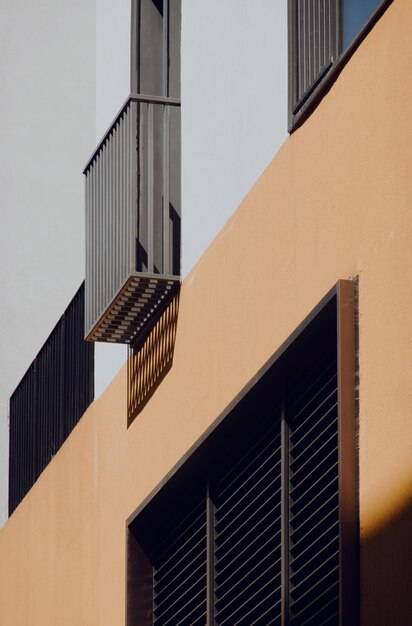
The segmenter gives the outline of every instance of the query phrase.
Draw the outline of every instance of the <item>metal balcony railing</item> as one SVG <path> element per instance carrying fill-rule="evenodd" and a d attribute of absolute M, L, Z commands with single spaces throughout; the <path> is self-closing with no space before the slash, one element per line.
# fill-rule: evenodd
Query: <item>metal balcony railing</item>
<path fill-rule="evenodd" d="M 126 101 L 85 167 L 86 185 L 86 262 L 85 331 L 87 340 L 121 343 L 130 343 L 175 290 L 180 280 L 180 103 L 177 99 L 131 94 Z"/>
<path fill-rule="evenodd" d="M 39 352 L 10 398 L 9 494 L 9 513 L 10 515 L 26 494 L 63 443 L 94 398 L 94 345 L 84 342 L 84 283 L 83 283 Z"/>

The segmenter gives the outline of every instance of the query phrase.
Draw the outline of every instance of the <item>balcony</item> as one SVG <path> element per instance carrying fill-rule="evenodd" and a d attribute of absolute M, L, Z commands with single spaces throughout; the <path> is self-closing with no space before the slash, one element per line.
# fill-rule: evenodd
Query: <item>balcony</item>
<path fill-rule="evenodd" d="M 85 334 L 87 340 L 130 344 L 171 298 L 180 284 L 180 100 L 172 98 L 131 94 L 124 104 L 84 169 L 86 180 L 86 270 L 85 293 Z"/>

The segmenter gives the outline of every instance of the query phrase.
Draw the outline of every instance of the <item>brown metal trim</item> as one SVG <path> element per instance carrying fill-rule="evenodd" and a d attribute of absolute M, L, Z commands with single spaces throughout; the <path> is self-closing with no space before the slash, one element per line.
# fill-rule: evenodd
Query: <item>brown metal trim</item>
<path fill-rule="evenodd" d="M 355 284 L 351 281 L 342 281 L 338 282 L 337 301 L 338 409 L 339 465 L 340 556 L 340 626 L 356 626 L 359 622 L 359 533 L 357 461 L 356 443 L 355 386 Z"/>
<path fill-rule="evenodd" d="M 126 593 L 126 626 L 152 626 L 153 620 L 153 568 L 151 563 L 134 536 L 130 529 L 126 527 L 126 582 L 127 586 Z M 135 593 L 137 588 L 140 593 Z"/>

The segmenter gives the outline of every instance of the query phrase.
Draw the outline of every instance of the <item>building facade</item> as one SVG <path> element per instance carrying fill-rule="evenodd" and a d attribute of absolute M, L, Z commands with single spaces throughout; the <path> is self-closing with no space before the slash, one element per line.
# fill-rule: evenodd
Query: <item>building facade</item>
<path fill-rule="evenodd" d="M 329 19 L 338 34 L 333 54 L 311 66 L 307 61 L 319 30 L 311 30 L 321 12 L 299 22 L 290 14 L 293 84 L 301 90 L 289 106 L 291 134 L 168 303 L 153 319 L 130 350 L 128 362 L 98 399 L 92 403 L 0 532 L 0 603 L 4 624 L 165 624 L 264 624 L 366 626 L 410 624 L 412 615 L 409 585 L 411 574 L 411 413 L 410 402 L 412 347 L 410 328 L 412 293 L 410 285 L 412 229 L 410 217 L 412 190 L 409 163 L 412 135 L 407 122 L 412 90 L 409 77 L 411 6 L 406 0 L 370 4 L 352 36 L 341 37 L 352 3 Z M 182 41 L 185 36 L 185 2 L 182 6 Z M 304 85 L 297 76 L 312 67 Z M 291 9 L 302 10 L 303 3 L 290 3 Z M 182 121 L 185 103 L 182 81 Z"/>

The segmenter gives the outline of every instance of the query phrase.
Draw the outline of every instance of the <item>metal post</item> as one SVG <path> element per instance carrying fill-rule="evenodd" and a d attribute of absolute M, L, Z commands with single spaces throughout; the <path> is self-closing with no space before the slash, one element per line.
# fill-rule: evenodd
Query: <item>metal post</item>
<path fill-rule="evenodd" d="M 153 103 L 148 103 L 148 141 L 147 158 L 148 162 L 147 166 L 148 176 L 148 272 L 154 272 L 154 152 L 153 119 Z"/>
<path fill-rule="evenodd" d="M 170 193 L 170 169 L 169 165 L 170 153 L 170 107 L 164 104 L 163 109 L 163 273 L 166 274 L 172 273 L 170 266 L 170 221 L 169 217 Z"/>

